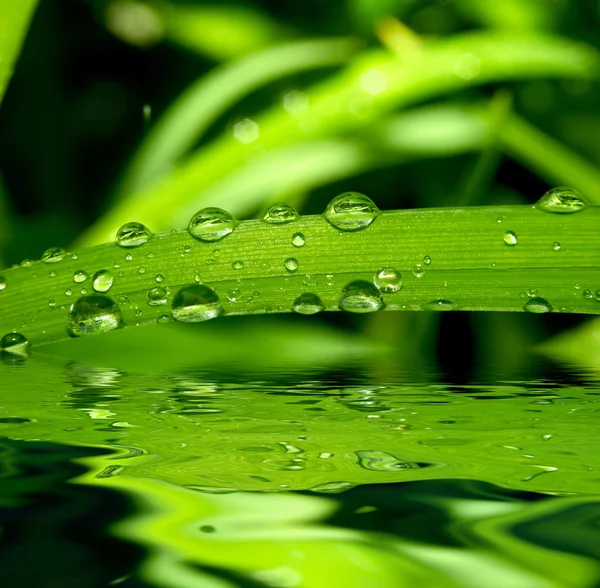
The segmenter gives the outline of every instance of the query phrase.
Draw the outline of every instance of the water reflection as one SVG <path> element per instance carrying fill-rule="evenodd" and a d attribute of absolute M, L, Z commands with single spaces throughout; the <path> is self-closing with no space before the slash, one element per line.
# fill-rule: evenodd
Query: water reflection
<path fill-rule="evenodd" d="M 599 580 L 600 498 L 599 384 L 584 374 L 541 377 L 528 381 L 494 381 L 491 377 L 465 385 L 450 384 L 402 373 L 384 382 L 360 371 L 292 372 L 230 377 L 227 372 L 188 372 L 147 375 L 33 358 L 27 362 L 2 366 L 0 429 L 12 456 L 3 470 L 3 513 L 34 552 L 45 545 L 30 543 L 27 514 L 21 506 L 39 493 L 40 479 L 27 473 L 50 460 L 57 476 L 44 477 L 44 494 L 37 500 L 42 517 L 62 516 L 64 531 L 53 525 L 47 532 L 74 542 L 76 520 L 86 514 L 71 508 L 62 496 L 71 491 L 98 511 L 114 500 L 128 506 L 97 521 L 96 532 L 104 540 L 134 545 L 138 555 L 117 558 L 124 585 L 179 586 L 479 586 L 484 573 L 489 586 L 594 586 Z M 1 537 L 10 550 L 16 540 L 9 532 Z M 84 565 L 79 559 L 68 564 L 75 568 Z M 15 562 L 25 560 L 20 550 Z M 93 533 L 84 524 L 82 534 Z"/>

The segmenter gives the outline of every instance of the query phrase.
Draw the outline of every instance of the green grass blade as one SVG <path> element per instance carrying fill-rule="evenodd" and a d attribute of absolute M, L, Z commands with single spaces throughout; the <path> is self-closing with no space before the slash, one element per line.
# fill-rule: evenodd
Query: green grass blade
<path fill-rule="evenodd" d="M 13 72 L 13 68 L 22 45 L 30 21 L 37 4 L 37 0 L 4 0 L 0 7 L 0 104 L 3 97 Z"/>
<path fill-rule="evenodd" d="M 281 78 L 312 69 L 338 65 L 348 60 L 357 47 L 357 41 L 346 38 L 335 39 L 298 41 L 270 48 L 219 67 L 193 84 L 175 101 L 153 127 L 134 157 L 120 189 L 122 195 L 141 189 L 164 173 L 183 155 L 198 142 L 211 123 L 243 97 L 264 85 Z"/>
<path fill-rule="evenodd" d="M 309 292 L 320 297 L 327 311 L 339 310 L 343 287 L 356 279 L 373 283 L 374 272 L 390 266 L 401 272 L 405 283 L 399 292 L 382 295 L 387 310 L 465 310 L 522 311 L 529 296 L 546 298 L 554 312 L 600 314 L 600 300 L 586 294 L 597 290 L 600 283 L 600 207 L 590 207 L 579 213 L 567 215 L 548 213 L 531 206 L 454 208 L 383 212 L 365 231 L 339 232 L 322 216 L 305 216 L 290 224 L 273 225 L 261 220 L 244 221 L 222 241 L 214 243 L 197 242 L 186 230 L 157 234 L 143 246 L 128 251 L 112 243 L 84 250 L 55 264 L 36 262 L 2 272 L 7 286 L 1 292 L 0 332 L 19 331 L 36 345 L 66 338 L 69 307 L 80 294 L 92 293 L 91 275 L 100 270 L 111 270 L 115 278 L 109 295 L 119 303 L 125 326 L 135 326 L 169 319 L 171 300 L 182 286 L 202 281 L 217 291 L 225 315 L 290 312 L 297 296 Z M 169 290 L 165 305 L 152 306 L 147 303 L 147 292 L 158 285 Z M 307 244 L 295 248 L 290 241 L 295 232 L 303 232 Z M 519 242 L 512 247 L 504 243 L 505 231 L 514 231 Z M 286 269 L 283 261 L 293 257 L 298 261 L 297 272 Z M 74 282 L 76 272 L 83 270 L 90 277 Z M 236 269 L 234 262 L 242 261 L 244 268 Z M 560 242 L 560 251 L 553 248 L 554 242 Z"/>
<path fill-rule="evenodd" d="M 544 77 L 584 77 L 596 75 L 598 68 L 598 55 L 591 49 L 580 44 L 553 37 L 521 35 L 517 38 L 511 34 L 492 32 L 465 35 L 427 45 L 420 58 L 402 64 L 396 57 L 384 52 L 363 54 L 342 73 L 307 92 L 308 110 L 293 116 L 278 106 L 255 120 L 259 130 L 256 140 L 248 144 L 240 143 L 228 134 L 192 155 L 161 182 L 120 201 L 83 236 L 79 243 L 90 244 L 106 241 L 123 222 L 136 219 L 163 229 L 181 223 L 181 214 L 205 205 L 204 195 L 211 185 L 222 180 L 248 163 L 254 154 L 285 146 L 304 138 L 329 136 L 345 133 L 370 126 L 390 111 L 471 86 L 494 81 Z M 242 201 L 246 196 L 241 192 L 237 197 Z"/>

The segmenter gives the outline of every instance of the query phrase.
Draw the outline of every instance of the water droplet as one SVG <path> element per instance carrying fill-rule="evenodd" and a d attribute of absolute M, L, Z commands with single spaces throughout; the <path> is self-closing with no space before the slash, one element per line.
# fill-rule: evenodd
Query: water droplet
<path fill-rule="evenodd" d="M 379 450 L 365 450 L 356 452 L 358 459 L 358 464 L 365 469 L 376 471 L 395 471 L 420 468 L 421 467 L 426 467 L 427 464 L 420 464 L 402 461 L 390 454 Z"/>
<path fill-rule="evenodd" d="M 259 125 L 251 119 L 245 118 L 234 124 L 233 129 L 233 134 L 235 139 L 242 143 L 247 144 L 251 143 L 257 140 L 259 136 Z"/>
<path fill-rule="evenodd" d="M 49 302 L 49 306 L 50 308 L 54 308 L 56 304 L 56 303 L 54 299 L 51 299 Z"/>
<path fill-rule="evenodd" d="M 110 290 L 113 284 L 114 279 L 114 275 L 110 271 L 106 270 L 100 270 L 94 274 L 92 282 L 92 286 L 95 291 L 99 293 L 104 293 Z"/>
<path fill-rule="evenodd" d="M 172 315 L 175 320 L 183 322 L 199 322 L 214 318 L 220 315 L 223 310 L 217 294 L 213 289 L 203 284 L 195 284 L 193 285 L 185 286 L 179 290 L 173 299 L 172 304 Z"/>
<path fill-rule="evenodd" d="M 340 309 L 356 313 L 367 313 L 382 310 L 385 306 L 379 291 L 373 284 L 365 281 L 358 280 L 349 283 L 342 289 L 342 296 L 340 300 Z"/>
<path fill-rule="evenodd" d="M 46 263 L 54 263 L 62 261 L 66 255 L 66 251 L 61 248 L 48 248 L 42 255 L 41 260 Z"/>
<path fill-rule="evenodd" d="M 303 293 L 297 297 L 293 304 L 292 309 L 296 313 L 304 315 L 310 315 L 315 314 L 324 310 L 324 305 L 319 297 L 312 293 Z"/>
<path fill-rule="evenodd" d="M 132 254 L 128 254 L 125 256 L 125 260 L 127 261 L 131 261 L 133 260 L 133 256 Z"/>
<path fill-rule="evenodd" d="M 83 283 L 88 278 L 88 274 L 83 270 L 79 270 L 75 272 L 73 276 L 73 280 L 77 283 Z"/>
<path fill-rule="evenodd" d="M 555 251 L 556 252 L 561 250 L 561 246 L 559 242 L 554 242 L 552 246 L 553 251 Z"/>
<path fill-rule="evenodd" d="M 138 274 L 144 274 L 146 272 L 146 268 L 144 267 L 139 267 L 137 271 Z"/>
<path fill-rule="evenodd" d="M 595 299 L 596 301 L 600 301 L 600 290 L 597 290 L 595 293 Z"/>
<path fill-rule="evenodd" d="M 547 212 L 564 214 L 575 213 L 584 210 L 587 206 L 580 194 L 575 189 L 564 187 L 557 187 L 546 192 L 537 203 L 536 207 Z"/>
<path fill-rule="evenodd" d="M 66 297 L 67 296 L 71 296 L 72 295 L 72 291 L 71 289 L 67 289 L 65 292 Z"/>
<path fill-rule="evenodd" d="M 5 278 L 2 276 L 0 276 L 0 291 L 4 290 L 5 289 L 7 284 Z"/>
<path fill-rule="evenodd" d="M 123 323 L 120 308 L 112 299 L 107 296 L 99 294 L 93 294 L 88 296 L 84 296 L 80 298 L 75 302 L 71 306 L 67 324 L 69 334 L 74 337 L 97 333 L 103 333 L 123 327 Z"/>
<path fill-rule="evenodd" d="M 230 290 L 227 293 L 227 297 L 230 302 L 236 302 L 240 301 L 241 297 L 241 292 L 239 289 L 235 288 Z"/>
<path fill-rule="evenodd" d="M 243 269 L 244 265 L 245 264 L 241 261 L 234 261 L 232 264 L 232 268 L 235 270 L 239 270 Z"/>
<path fill-rule="evenodd" d="M 154 287 L 149 290 L 146 295 L 147 300 L 147 304 L 151 306 L 157 306 L 162 305 L 167 303 L 167 292 L 164 288 L 160 287 Z"/>
<path fill-rule="evenodd" d="M 161 274 L 157 274 L 155 278 L 155 281 L 159 283 L 163 282 L 164 280 L 164 276 Z"/>
<path fill-rule="evenodd" d="M 0 349 L 13 353 L 24 354 L 26 349 L 29 345 L 29 342 L 25 336 L 17 332 L 11 332 L 4 335 L 0 341 Z"/>
<path fill-rule="evenodd" d="M 189 233 L 194 237 L 202 241 L 211 242 L 219 241 L 231 233 L 235 229 L 237 222 L 231 214 L 222 209 L 214 207 L 209 207 L 199 211 L 191 218 L 188 228 Z"/>
<path fill-rule="evenodd" d="M 591 290 L 587 289 L 583 291 L 583 297 L 586 299 L 590 300 L 594 298 L 594 295 Z"/>
<path fill-rule="evenodd" d="M 286 224 L 297 220 L 299 216 L 295 208 L 285 203 L 277 203 L 268 208 L 262 219 L 271 224 Z"/>
<path fill-rule="evenodd" d="M 292 237 L 291 242 L 294 247 L 299 247 L 297 248 L 304 246 L 305 242 L 305 237 L 303 233 L 299 232 L 295 233 L 294 233 Z"/>
<path fill-rule="evenodd" d="M 326 209 L 324 214 L 327 221 L 336 228 L 342 231 L 358 231 L 366 228 L 375 220 L 380 211 L 370 198 L 358 192 L 345 192 L 335 197 L 329 204 Z"/>
<path fill-rule="evenodd" d="M 528 290 L 527 295 L 531 298 L 536 297 L 538 293 L 537 289 L 533 288 L 532 288 Z"/>
<path fill-rule="evenodd" d="M 497 218 L 497 223 L 501 224 L 502 222 L 502 218 L 501 216 Z"/>
<path fill-rule="evenodd" d="M 294 258 L 289 258 L 284 261 L 284 265 L 287 271 L 292 272 L 292 273 L 297 271 L 299 265 L 297 260 Z"/>
<path fill-rule="evenodd" d="M 441 310 L 441 311 L 454 309 L 453 308 L 455 304 L 451 301 L 443 299 L 437 299 L 426 304 L 427 309 L 432 310 Z"/>
<path fill-rule="evenodd" d="M 157 318 L 157 323 L 166 323 L 171 321 L 171 317 L 167 315 L 162 315 Z"/>
<path fill-rule="evenodd" d="M 374 284 L 381 293 L 393 293 L 399 291 L 402 287 L 402 276 L 396 269 L 387 267 L 388 268 L 383 268 L 374 274 Z"/>
<path fill-rule="evenodd" d="M 135 222 L 130 222 L 125 224 L 117 231 L 116 240 L 116 244 L 125 248 L 131 248 L 140 246 L 148 242 L 152 236 L 152 232 L 143 224 Z"/>
<path fill-rule="evenodd" d="M 413 268 L 412 272 L 413 276 L 417 278 L 421 278 L 423 277 L 425 272 L 422 265 L 423 264 L 417 263 Z"/>
<path fill-rule="evenodd" d="M 513 246 L 517 245 L 518 241 L 516 234 L 512 231 L 506 231 L 504 234 L 503 239 L 504 243 L 509 246 Z"/>
<path fill-rule="evenodd" d="M 538 297 L 534 297 L 527 301 L 527 303 L 523 306 L 523 310 L 533 313 L 538 314 L 547 313 L 552 311 L 552 307 L 544 298 Z"/>
<path fill-rule="evenodd" d="M 23 267 L 31 267 L 33 263 L 33 260 L 31 259 L 26 259 L 22 260 L 20 265 Z"/>
<path fill-rule="evenodd" d="M 430 265 L 431 263 L 431 257 L 427 255 L 423 257 L 423 263 L 426 265 Z"/>

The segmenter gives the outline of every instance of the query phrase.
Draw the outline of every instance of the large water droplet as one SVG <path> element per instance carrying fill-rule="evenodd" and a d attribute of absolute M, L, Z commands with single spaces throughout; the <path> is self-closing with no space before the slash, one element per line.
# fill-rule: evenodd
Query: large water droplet
<path fill-rule="evenodd" d="M 54 263 L 59 262 L 63 260 L 66 254 L 65 250 L 61 248 L 48 248 L 42 255 L 41 260 L 46 263 Z"/>
<path fill-rule="evenodd" d="M 160 287 L 154 287 L 149 290 L 146 295 L 148 305 L 153 306 L 157 306 L 162 305 L 167 303 L 167 292 L 164 288 Z"/>
<path fill-rule="evenodd" d="M 305 237 L 303 233 L 299 232 L 295 233 L 294 233 L 292 237 L 291 242 L 293 246 L 298 248 L 304 246 L 305 242 Z"/>
<path fill-rule="evenodd" d="M 13 353 L 23 354 L 26 350 L 29 345 L 29 342 L 25 336 L 17 332 L 13 332 L 5 334 L 0 341 L 0 349 Z"/>
<path fill-rule="evenodd" d="M 316 294 L 310 293 L 303 293 L 297 297 L 293 304 L 292 309 L 296 313 L 304 315 L 311 315 L 323 311 L 325 307 L 320 298 Z"/>
<path fill-rule="evenodd" d="M 536 207 L 548 212 L 554 213 L 565 214 L 575 213 L 585 209 L 587 205 L 579 193 L 574 189 L 566 187 L 558 187 L 550 190 L 543 195 L 537 203 Z"/>
<path fill-rule="evenodd" d="M 116 237 L 116 244 L 125 248 L 132 248 L 140 246 L 148 242 L 148 240 L 152 237 L 152 233 L 145 225 L 135 222 L 130 222 L 123 225 L 118 231 Z"/>
<path fill-rule="evenodd" d="M 199 211 L 191 218 L 188 228 L 189 233 L 194 237 L 202 241 L 211 242 L 219 241 L 231 233 L 235 229 L 237 222 L 231 214 L 221 208 L 209 207 Z"/>
<path fill-rule="evenodd" d="M 505 244 L 509 246 L 513 246 L 517 245 L 518 241 L 516 234 L 512 231 L 509 230 L 504 233 L 503 240 Z"/>
<path fill-rule="evenodd" d="M 99 293 L 104 293 L 109 291 L 113 284 L 114 276 L 111 271 L 107 270 L 100 270 L 94 274 L 92 282 L 92 286 L 95 291 Z"/>
<path fill-rule="evenodd" d="M 69 334 L 73 337 L 82 336 L 95 333 L 102 333 L 121 328 L 123 324 L 120 307 L 112 299 L 107 296 L 99 294 L 93 294 L 79 298 L 71 307 L 67 326 Z"/>
<path fill-rule="evenodd" d="M 342 231 L 356 231 L 364 229 L 370 225 L 379 214 L 379 210 L 372 200 L 363 194 L 356 192 L 346 192 L 335 197 L 329 204 L 326 209 L 324 214 L 327 221 L 333 226 Z"/>
<path fill-rule="evenodd" d="M 365 313 L 378 311 L 383 309 L 385 305 L 378 289 L 372 284 L 365 281 L 358 280 L 349 283 L 342 289 L 342 296 L 340 300 L 340 306 L 342 310 L 357 313 Z"/>
<path fill-rule="evenodd" d="M 374 285 L 383 293 L 393 293 L 399 291 L 402 287 L 402 277 L 400 273 L 393 268 L 387 267 L 388 268 L 383 268 L 374 274 Z"/>
<path fill-rule="evenodd" d="M 223 310 L 218 296 L 213 289 L 203 284 L 195 284 L 193 285 L 185 286 L 179 290 L 173 299 L 172 304 L 172 315 L 175 320 L 183 322 L 199 322 L 211 319 L 220 315 Z"/>
<path fill-rule="evenodd" d="M 285 203 L 278 203 L 273 205 L 268 209 L 262 219 L 271 224 L 286 224 L 295 221 L 299 216 L 297 211 L 291 206 Z"/>
<path fill-rule="evenodd" d="M 547 313 L 552 311 L 552 307 L 544 298 L 538 297 L 530 298 L 527 303 L 523 306 L 523 310 L 527 312 L 538 314 Z"/>

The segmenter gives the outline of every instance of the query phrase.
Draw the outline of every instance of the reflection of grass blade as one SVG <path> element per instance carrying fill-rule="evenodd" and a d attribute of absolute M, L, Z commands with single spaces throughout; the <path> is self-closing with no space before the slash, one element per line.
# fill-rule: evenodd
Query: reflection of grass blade
<path fill-rule="evenodd" d="M 600 303 L 585 293 L 596 288 L 600 278 L 600 207 L 591 207 L 575 214 L 552 214 L 530 206 L 511 206 L 395 211 L 381 213 L 367 229 L 356 232 L 339 232 L 322 216 L 304 216 L 289 224 L 273 225 L 261 220 L 243 221 L 219 243 L 197 241 L 186 231 L 174 231 L 156 235 L 140 248 L 127 251 L 112 243 L 79 252 L 75 260 L 70 256 L 50 267 L 42 261 L 3 271 L 7 286 L 0 293 L 2 304 L 0 334 L 18 330 L 36 344 L 67 338 L 68 307 L 82 288 L 89 293 L 91 279 L 80 273 L 83 269 L 90 277 L 99 270 L 109 269 L 116 274 L 109 295 L 120 304 L 120 313 L 126 325 L 135 326 L 169 320 L 171 300 L 181 287 L 200 281 L 215 289 L 225 314 L 256 314 L 291 311 L 295 300 L 305 292 L 319 296 L 326 310 L 339 310 L 346 285 L 357 280 L 367 281 L 367 297 L 372 296 L 374 273 L 383 268 L 396 268 L 404 277 L 402 289 L 375 299 L 377 309 L 385 304 L 388 310 L 479 310 L 522 311 L 529 296 L 545 298 L 550 305 L 529 310 L 583 313 L 600 315 Z M 148 302 L 147 291 L 157 286 L 157 275 L 161 288 L 169 288 L 159 305 Z M 291 240 L 296 231 L 303 233 L 305 244 L 295 248 Z M 292 256 L 296 265 L 291 269 L 285 264 Z"/>
<path fill-rule="evenodd" d="M 349 39 L 299 41 L 267 49 L 216 69 L 188 88 L 175 102 L 151 130 L 134 159 L 121 188 L 122 193 L 139 190 L 166 171 L 199 140 L 210 124 L 241 98 L 260 87 L 277 79 L 307 70 L 340 64 L 347 60 L 356 47 L 356 42 Z"/>
<path fill-rule="evenodd" d="M 5 0 L 0 8 L 0 102 L 1 102 L 13 70 L 13 67 L 19 52 L 28 26 L 34 10 L 37 4 L 37 0 Z"/>
<path fill-rule="evenodd" d="M 199 151 L 166 177 L 164 182 L 136 193 L 120 202 L 82 238 L 85 243 L 107 241 L 119 225 L 134 218 L 161 228 L 177 224 L 181 208 L 200 207 L 206 190 L 250 160 L 253 154 L 290 144 L 302 138 L 324 136 L 350 131 L 370 125 L 391 110 L 471 86 L 493 81 L 554 76 L 581 77 L 595 75 L 598 68 L 598 57 L 591 49 L 558 38 L 491 33 L 461 35 L 446 41 L 438 41 L 426 46 L 420 59 L 402 63 L 395 57 L 383 52 L 364 54 L 345 71 L 307 93 L 309 107 L 306 112 L 293 116 L 277 107 L 256 120 L 260 134 L 251 144 L 241 144 L 228 135 Z M 238 198 L 243 201 L 245 194 L 239 193 Z"/>

